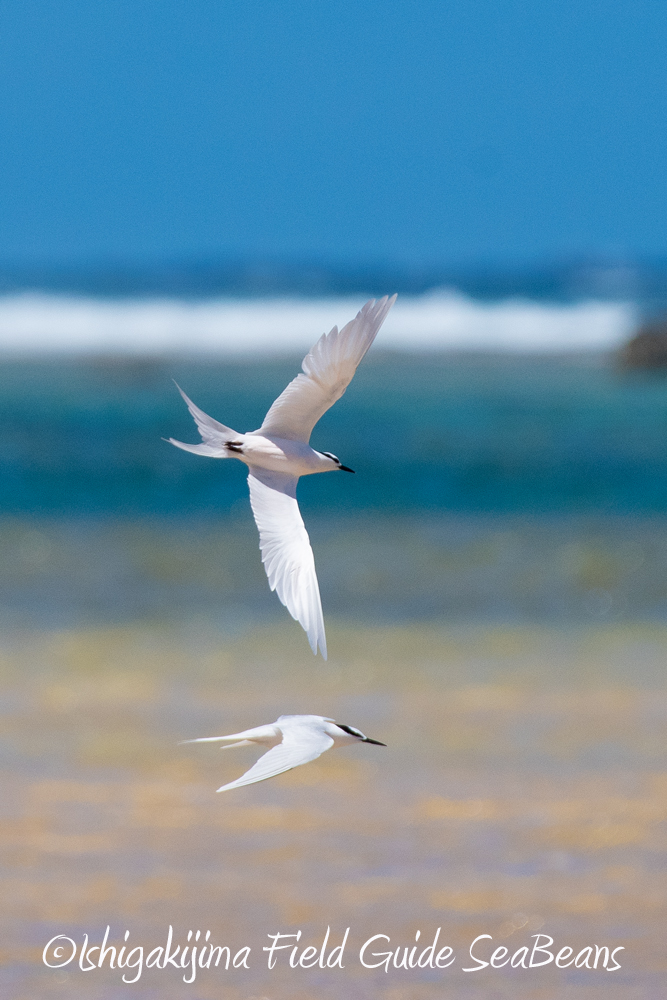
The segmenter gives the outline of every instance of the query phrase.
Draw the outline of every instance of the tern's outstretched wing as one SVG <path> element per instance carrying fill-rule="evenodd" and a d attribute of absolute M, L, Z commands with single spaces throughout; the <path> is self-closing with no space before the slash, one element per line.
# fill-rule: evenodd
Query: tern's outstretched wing
<path fill-rule="evenodd" d="M 220 423 L 199 409 L 176 383 L 178 389 L 198 427 L 203 443 L 194 445 L 181 442 L 171 438 L 168 441 L 180 449 L 208 457 L 223 458 L 233 457 L 226 447 L 226 442 L 240 436 L 234 430 Z"/>
<path fill-rule="evenodd" d="M 293 380 L 271 406 L 260 429 L 255 433 L 308 443 L 314 426 L 320 418 L 344 393 L 362 359 L 367 352 L 396 298 L 395 294 L 390 298 L 385 297 L 378 301 L 369 300 L 353 320 L 339 332 L 335 326 L 329 334 L 324 334 L 311 350 L 302 363 L 303 372 Z"/>
<path fill-rule="evenodd" d="M 315 759 L 334 744 L 333 738 L 323 731 L 318 731 L 308 727 L 299 727 L 296 731 L 285 733 L 282 743 L 274 747 L 265 754 L 242 776 L 236 780 L 221 787 L 216 791 L 220 792 L 267 779 L 300 765 L 305 764 Z"/>
<path fill-rule="evenodd" d="M 262 559 L 271 589 L 275 590 L 281 602 L 306 631 L 312 651 L 317 654 L 318 644 L 323 657 L 327 659 L 326 642 L 320 596 L 312 549 L 296 500 L 296 477 L 271 472 L 251 466 L 249 470 L 248 482 L 252 509 L 259 532 Z"/>

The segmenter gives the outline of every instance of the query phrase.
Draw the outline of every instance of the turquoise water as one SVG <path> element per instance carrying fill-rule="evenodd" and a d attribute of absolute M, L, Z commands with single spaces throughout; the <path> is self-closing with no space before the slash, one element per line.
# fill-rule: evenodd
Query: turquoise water
<path fill-rule="evenodd" d="M 313 445 L 333 452 L 358 472 L 355 477 L 315 476 L 300 483 L 300 501 L 305 512 L 345 515 L 379 512 L 412 518 L 423 513 L 546 515 L 661 514 L 667 510 L 667 381 L 658 377 L 622 374 L 607 355 L 544 357 L 474 354 L 393 355 L 376 352 L 365 360 L 343 400 L 325 415 L 313 434 Z M 198 440 L 193 424 L 170 379 L 175 378 L 202 408 L 240 431 L 258 427 L 269 404 L 299 369 L 299 358 L 267 363 L 136 359 L 57 360 L 3 362 L 0 371 L 0 513 L 54 517 L 149 518 L 156 515 L 192 519 L 222 518 L 239 511 L 238 502 L 246 498 L 245 476 L 240 464 L 206 461 L 177 452 L 161 439 L 170 436 L 192 441 Z"/>
<path fill-rule="evenodd" d="M 667 382 L 657 377 L 622 374 L 607 355 L 545 357 L 478 354 L 391 355 L 379 352 L 366 359 L 346 395 L 317 425 L 312 443 L 339 455 L 357 474 L 305 477 L 298 494 L 313 544 L 327 619 L 369 624 L 419 621 L 540 623 L 663 620 L 667 604 Z M 242 464 L 201 459 L 171 448 L 162 437 L 197 441 L 197 431 L 172 382 L 173 377 L 211 414 L 240 429 L 256 428 L 275 395 L 298 369 L 298 359 L 263 362 L 61 358 L 28 362 L 4 362 L 0 376 L 0 622 L 53 627 L 129 621 L 202 619 L 232 633 L 260 620 L 282 620 L 285 613 L 265 584 Z"/>

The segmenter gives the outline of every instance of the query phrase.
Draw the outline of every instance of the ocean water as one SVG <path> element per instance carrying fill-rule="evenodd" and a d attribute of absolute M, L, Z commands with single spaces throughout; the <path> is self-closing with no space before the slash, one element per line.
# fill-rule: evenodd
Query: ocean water
<path fill-rule="evenodd" d="M 299 486 L 300 502 L 315 548 L 327 613 L 349 621 L 486 621 L 537 622 L 660 619 L 667 608 L 667 380 L 621 371 L 610 353 L 538 355 L 445 352 L 393 353 L 378 351 L 368 356 L 343 399 L 319 422 L 312 443 L 337 454 L 356 474 L 304 477 Z M 201 459 L 172 448 L 163 438 L 197 441 L 197 431 L 172 382 L 176 378 L 201 407 L 231 426 L 256 428 L 274 397 L 298 369 L 298 360 L 66 357 L 0 362 L 0 542 L 0 610 L 3 620 L 49 626 L 203 615 L 224 629 L 285 613 L 265 585 L 242 463 Z"/>
<path fill-rule="evenodd" d="M 20 1000 L 114 1000 L 124 990 L 139 998 L 386 1000 L 560 999 L 653 1000 L 664 981 L 666 757 L 667 561 L 667 380 L 620 371 L 611 352 L 386 351 L 377 346 L 365 360 L 346 395 L 317 426 L 314 444 L 338 454 L 357 474 L 311 477 L 300 484 L 300 503 L 315 550 L 330 651 L 328 663 L 313 657 L 300 630 L 265 584 L 241 463 L 208 461 L 174 450 L 162 437 L 197 438 L 172 378 L 208 412 L 241 430 L 258 426 L 267 407 L 299 367 L 299 354 L 269 358 L 105 353 L 4 356 L 0 362 L 0 746 L 3 786 L 0 819 L 4 993 Z M 355 725 L 389 746 L 344 749 L 275 779 L 220 797 L 214 790 L 249 767 L 256 753 L 179 745 L 179 741 L 264 723 L 286 712 L 316 712 Z M 108 924 L 114 944 L 163 945 L 170 924 L 179 943 L 198 928 L 220 944 L 252 947 L 249 970 L 205 970 L 190 987 L 175 970 L 145 970 L 135 985 L 122 984 L 118 970 L 46 969 L 42 949 L 58 933 L 97 945 Z M 620 971 L 541 968 L 464 973 L 471 941 L 481 933 L 514 952 L 540 932 L 577 952 L 589 945 L 622 947 Z M 386 933 L 396 947 L 431 941 L 437 928 L 457 955 L 452 970 L 365 970 L 355 958 L 364 939 Z M 345 970 L 267 970 L 262 949 L 271 933 L 301 933 L 304 943 L 320 944 L 328 924 L 336 944 L 351 927 Z"/>
<path fill-rule="evenodd" d="M 623 372 L 608 352 L 548 356 L 479 353 L 390 353 L 377 350 L 364 362 L 342 401 L 324 416 L 313 433 L 314 445 L 337 453 L 358 475 L 306 478 L 299 485 L 304 510 L 330 515 L 443 513 L 508 514 L 530 518 L 548 515 L 661 514 L 667 504 L 667 381 L 659 375 Z M 182 454 L 164 442 L 165 436 L 198 441 L 196 429 L 174 386 L 174 378 L 203 409 L 237 429 L 258 427 L 270 403 L 299 369 L 299 356 L 274 361 L 105 357 L 0 361 L 0 509 L 3 514 L 67 517 L 136 518 L 160 516 L 226 518 L 247 494 L 241 463 L 208 461 Z"/>

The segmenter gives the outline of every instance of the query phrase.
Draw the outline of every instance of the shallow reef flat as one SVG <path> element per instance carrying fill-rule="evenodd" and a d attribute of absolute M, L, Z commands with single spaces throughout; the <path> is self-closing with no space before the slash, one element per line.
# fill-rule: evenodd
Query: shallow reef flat
<path fill-rule="evenodd" d="M 417 515 L 341 512 L 327 515 L 315 512 L 304 513 L 315 555 L 325 617 L 360 626 L 390 627 L 421 622 L 431 627 L 497 623 L 579 627 L 597 623 L 664 622 L 667 614 L 667 520 L 662 516 L 563 515 L 534 517 L 421 512 Z M 257 533 L 245 494 L 230 516 L 190 521 L 182 518 L 0 518 L 0 626 L 4 634 L 22 628 L 51 630 L 150 621 L 219 631 L 231 639 L 262 624 L 281 624 L 287 614 L 267 585 L 260 557 Z"/>
<path fill-rule="evenodd" d="M 14 998 L 109 1000 L 128 988 L 140 998 L 221 997 L 360 998 L 562 998 L 646 998 L 656 996 L 665 974 L 663 936 L 667 898 L 667 753 L 665 749 L 667 628 L 659 625 L 606 624 L 569 628 L 411 625 L 373 628 L 339 623 L 330 627 L 331 660 L 325 665 L 311 656 L 296 625 L 288 621 L 230 636 L 202 626 L 170 627 L 154 623 L 102 628 L 9 631 L 1 648 L 3 780 L 0 832 L 5 966 L 1 979 Z M 269 781 L 218 796 L 215 789 L 247 768 L 258 752 L 247 747 L 222 754 L 212 746 L 179 746 L 179 739 L 229 732 L 274 719 L 281 713 L 320 713 L 357 726 L 389 746 L 342 749 Z M 133 987 L 122 984 L 120 970 L 45 969 L 42 948 L 57 933 L 98 944 L 108 923 L 115 944 L 164 945 L 169 924 L 182 945 L 189 930 L 211 930 L 215 943 L 251 947 L 250 969 L 203 969 L 189 988 L 176 969 L 145 969 Z M 620 970 L 508 968 L 467 973 L 470 942 L 483 933 L 513 953 L 539 933 L 553 937 L 556 947 L 619 946 Z M 361 944 L 375 934 L 387 934 L 396 947 L 431 942 L 438 927 L 457 959 L 450 969 L 364 969 L 356 958 Z M 350 926 L 344 969 L 266 969 L 267 934 L 302 932 L 302 943 L 320 945 L 329 924 L 334 945 Z"/>

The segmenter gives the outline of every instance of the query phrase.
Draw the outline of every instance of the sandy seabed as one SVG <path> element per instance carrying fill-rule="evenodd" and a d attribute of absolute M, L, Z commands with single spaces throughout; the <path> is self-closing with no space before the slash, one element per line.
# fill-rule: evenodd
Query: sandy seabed
<path fill-rule="evenodd" d="M 201 629 L 138 625 L 121 628 L 12 632 L 3 641 L 1 850 L 3 995 L 22 1000 L 195 997 L 199 1000 L 372 998 L 410 1000 L 433 998 L 657 998 L 667 970 L 664 934 L 667 897 L 667 757 L 665 746 L 667 691 L 659 682 L 667 655 L 667 628 L 657 625 L 608 625 L 567 630 L 533 628 L 329 627 L 330 662 L 312 658 L 299 628 L 288 621 L 279 627 L 253 629 L 234 639 Z M 184 746 L 178 740 L 235 731 L 301 711 L 331 716 L 389 744 L 340 749 L 270 781 L 216 796 L 214 789 L 242 773 L 258 754 L 252 747 L 221 753 L 214 745 Z M 188 930 L 236 952 L 249 945 L 248 968 L 201 968 L 192 984 L 182 981 L 192 970 L 144 968 L 137 983 L 124 984 L 137 970 L 46 968 L 43 947 L 57 934 L 98 946 L 109 924 L 109 944 L 150 949 L 164 947 L 171 924 L 174 945 L 186 946 Z M 476 953 L 487 961 L 492 947 L 507 947 L 510 957 L 541 933 L 578 954 L 588 946 L 616 948 L 620 969 L 489 967 L 470 973 L 469 944 L 483 933 Z M 448 969 L 365 969 L 359 962 L 360 945 L 381 933 L 379 951 L 430 944 L 440 926 L 440 944 L 451 946 L 456 960 Z M 328 925 L 335 946 L 350 927 L 343 968 L 289 968 L 289 949 L 267 970 L 268 934 L 302 932 L 300 945 L 320 947 Z"/>

